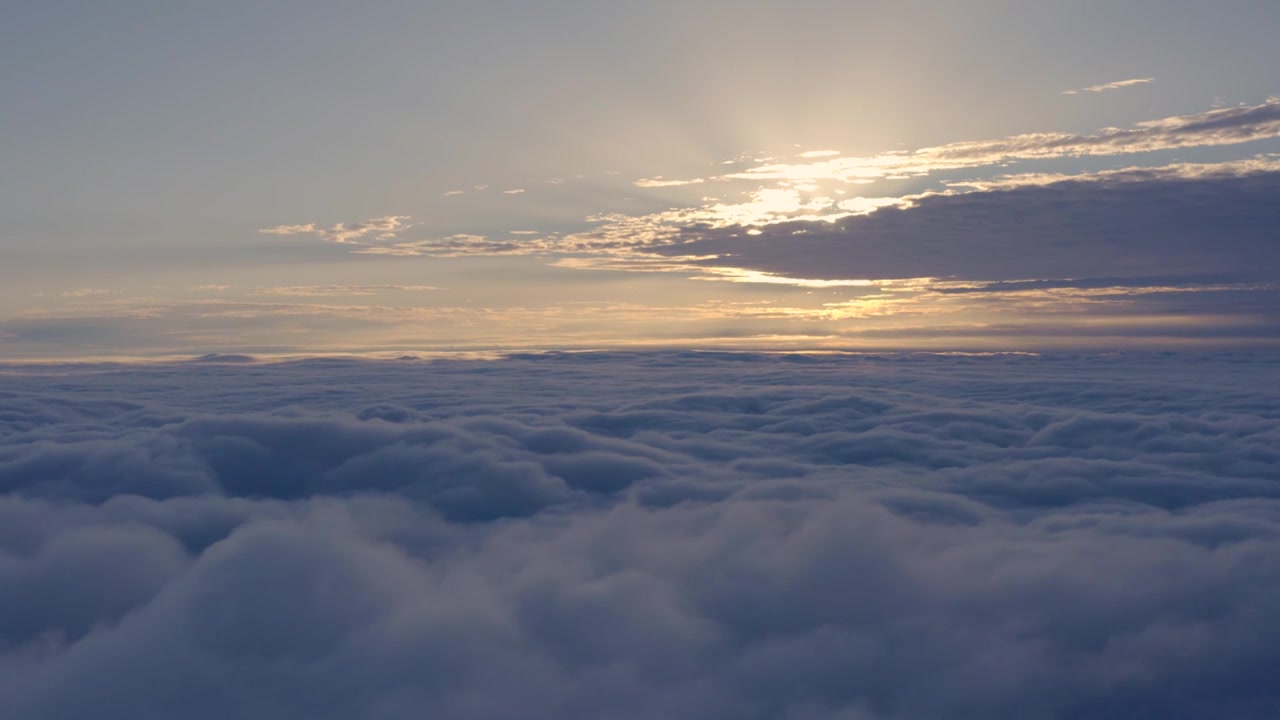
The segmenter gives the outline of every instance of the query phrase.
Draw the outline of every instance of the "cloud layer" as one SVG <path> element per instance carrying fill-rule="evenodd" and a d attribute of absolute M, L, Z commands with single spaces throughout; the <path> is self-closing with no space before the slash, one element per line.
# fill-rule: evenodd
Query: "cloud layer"
<path fill-rule="evenodd" d="M 683 239 L 655 250 L 665 255 L 728 256 L 739 267 L 810 278 L 886 278 L 951 277 L 963 279 L 1008 280 L 1216 272 L 1252 275 L 1260 272 L 1275 279 L 1274 268 L 1280 267 L 1280 244 L 1275 242 L 1274 228 L 1280 223 L 1280 207 L 1273 201 L 1280 191 L 1280 172 L 1263 172 L 1229 176 L 1203 177 L 1107 175 L 1009 187 L 985 192 L 927 195 L 905 208 L 883 208 L 869 215 L 846 218 L 835 222 L 807 221 L 776 223 L 746 234 L 742 228 L 686 229 Z"/>
<path fill-rule="evenodd" d="M 827 356 L 682 353 L 520 355 L 491 361 L 304 361 L 271 365 L 218 356 L 186 364 L 7 366 L 0 378 L 0 715 L 27 718 L 283 717 L 466 718 L 564 717 L 848 718 L 1273 717 L 1280 703 L 1269 669 L 1280 663 L 1275 596 L 1280 587 L 1280 425 L 1274 358 L 1266 355 L 1002 356 Z"/>

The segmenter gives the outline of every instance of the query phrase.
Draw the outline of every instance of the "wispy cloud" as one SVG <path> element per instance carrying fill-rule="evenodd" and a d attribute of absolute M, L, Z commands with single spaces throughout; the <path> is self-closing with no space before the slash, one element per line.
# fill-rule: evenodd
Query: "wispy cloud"
<path fill-rule="evenodd" d="M 59 296 L 63 298 L 72 298 L 76 299 L 114 294 L 121 291 L 98 288 L 87 288 L 79 288 L 62 292 Z"/>
<path fill-rule="evenodd" d="M 461 234 L 381 245 L 366 246 L 353 251 L 358 254 L 399 256 L 408 257 L 417 256 L 452 257 L 482 255 L 529 255 L 544 254 L 554 248 L 555 236 L 539 237 L 528 236 L 521 231 L 512 231 L 518 238 L 497 239 L 477 234 Z"/>
<path fill-rule="evenodd" d="M 385 292 L 415 292 L 440 290 L 436 286 L 421 285 L 374 284 L 372 285 L 322 285 L 266 287 L 258 289 L 251 294 L 262 295 L 312 297 L 372 296 Z"/>
<path fill-rule="evenodd" d="M 1017 161 L 1110 156 L 1197 147 L 1218 147 L 1280 137 L 1280 98 L 1270 98 L 1259 105 L 1212 109 L 1204 112 L 1145 121 L 1130 128 L 1106 128 L 1093 135 L 1059 132 L 1030 133 L 986 140 L 965 141 L 907 151 L 893 151 L 870 156 L 826 157 L 805 161 L 783 163 L 769 162 L 728 174 L 704 178 L 668 179 L 661 176 L 635 181 L 636 187 L 655 188 L 738 181 L 772 181 L 797 185 L 823 182 L 857 184 L 886 179 L 906 179 L 926 176 L 935 172 L 996 166 Z"/>
<path fill-rule="evenodd" d="M 512 195 L 522 194 L 526 192 L 526 190 L 522 188 L 517 188 L 513 189 L 502 191 L 503 194 Z"/>
<path fill-rule="evenodd" d="M 648 188 L 654 188 L 677 187 L 702 183 L 706 180 L 702 178 L 698 178 L 683 180 L 668 180 L 658 175 L 658 177 L 641 179 L 634 182 L 635 187 Z"/>
<path fill-rule="evenodd" d="M 318 226 L 314 223 L 290 225 L 281 225 L 260 229 L 258 233 L 276 235 L 314 234 L 323 239 L 337 243 L 348 243 L 370 238 L 385 240 L 394 239 L 399 232 L 410 227 L 409 216 L 398 216 L 394 215 L 368 219 L 362 222 L 350 223 L 339 223 L 327 228 Z"/>
<path fill-rule="evenodd" d="M 1148 76 L 1147 78 L 1137 78 L 1115 81 L 1082 88 L 1071 89 L 1062 91 L 1062 95 L 1076 95 L 1082 93 L 1097 93 L 1151 83 L 1156 79 Z"/>
<path fill-rule="evenodd" d="M 272 227 L 259 229 L 258 232 L 262 234 L 283 235 L 304 234 L 317 232 L 317 228 L 315 224 L 307 223 L 309 224 L 280 225 Z"/>
<path fill-rule="evenodd" d="M 1113 183 L 1146 182 L 1165 180 L 1228 179 L 1256 173 L 1280 173 L 1280 154 L 1260 154 L 1255 157 L 1219 163 L 1176 163 L 1168 165 L 1147 167 L 1137 166 L 1086 173 L 1024 173 L 1004 175 L 990 179 L 955 181 L 945 181 L 949 193 L 958 190 L 995 190 L 1029 186 L 1041 186 L 1068 181 L 1079 182 L 1108 182 Z"/>
<path fill-rule="evenodd" d="M 1022 160 L 1044 160 L 1075 157 L 1099 157 L 1185 148 L 1222 146 L 1280 137 L 1280 100 L 1270 99 L 1259 105 L 1209 110 L 1205 112 L 1146 121 L 1127 129 L 1109 128 L 1092 135 L 1056 132 L 1030 133 L 991 140 L 969 141 L 923 148 L 910 152 L 895 152 L 866 157 L 843 157 L 809 163 L 791 163 L 762 165 L 715 179 L 720 180 L 777 180 L 795 182 L 833 181 L 851 183 L 866 179 L 919 177 L 937 171 L 984 167 Z"/>

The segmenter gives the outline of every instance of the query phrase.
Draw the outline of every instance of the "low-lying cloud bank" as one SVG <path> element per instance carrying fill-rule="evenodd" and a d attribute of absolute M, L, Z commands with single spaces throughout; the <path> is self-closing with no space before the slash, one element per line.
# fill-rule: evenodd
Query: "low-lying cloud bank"
<path fill-rule="evenodd" d="M 525 355 L 492 361 L 308 361 L 7 367 L 0 374 L 0 689 L 0 716 L 20 718 L 526 718 L 1272 718 L 1280 711 L 1273 670 L 1280 662 L 1280 362 L 1270 355 L 998 356 L 826 356 L 672 353 Z"/>

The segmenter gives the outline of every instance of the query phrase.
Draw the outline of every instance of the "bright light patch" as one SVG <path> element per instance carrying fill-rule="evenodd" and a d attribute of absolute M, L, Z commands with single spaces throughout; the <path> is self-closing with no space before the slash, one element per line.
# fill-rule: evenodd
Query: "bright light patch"
<path fill-rule="evenodd" d="M 698 280 L 797 286 L 801 287 L 822 288 L 847 287 L 873 287 L 877 282 L 866 279 L 826 279 L 792 278 L 772 273 L 729 267 L 706 267 L 705 271 L 712 274 L 701 276 L 695 276 L 690 279 Z"/>

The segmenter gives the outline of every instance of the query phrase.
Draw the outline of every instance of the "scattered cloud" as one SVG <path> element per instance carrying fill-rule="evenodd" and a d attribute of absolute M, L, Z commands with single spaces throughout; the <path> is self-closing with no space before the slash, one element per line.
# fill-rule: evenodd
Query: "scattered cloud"
<path fill-rule="evenodd" d="M 272 227 L 259 229 L 258 232 L 262 234 L 284 235 L 305 234 L 318 232 L 316 224 L 310 224 L 292 225 L 280 225 Z"/>
<path fill-rule="evenodd" d="M 878 333 L 910 332 L 900 320 L 920 313 L 954 319 L 949 329 L 978 335 L 983 327 L 1039 325 L 1050 335 L 1062 335 L 1067 327 L 1102 323 L 1107 332 L 1144 327 L 1179 337 L 1204 337 L 1215 322 L 1223 334 L 1259 334 L 1280 325 L 1274 268 L 1280 266 L 1269 232 L 1279 220 L 1272 200 L 1280 190 L 1280 155 L 1262 155 L 1234 161 L 1080 170 L 1078 161 L 1161 150 L 1210 147 L 1280 137 L 1280 99 L 1159 119 L 1090 134 L 1038 133 L 852 158 L 825 149 L 801 153 L 801 162 L 781 163 L 765 158 L 725 176 L 679 180 L 656 177 L 636 182 L 646 189 L 717 183 L 698 203 L 647 214 L 609 212 L 586 218 L 591 228 L 562 235 L 515 230 L 402 240 L 396 234 L 406 217 L 394 216 L 318 231 L 314 225 L 282 226 L 264 232 L 307 231 L 332 240 L 369 237 L 351 252 L 398 256 L 536 255 L 569 267 L 679 273 L 695 279 L 811 288 L 868 286 L 867 293 L 828 304 L 780 308 L 775 314 L 798 323 L 838 323 L 806 334 L 837 336 L 851 331 L 840 323 L 873 318 L 897 323 L 865 328 Z M 866 183 L 929 177 L 930 184 L 910 195 L 873 194 Z M 1072 172 L 1057 172 L 1044 163 L 1018 173 L 1019 162 L 1073 160 Z M 1101 278 L 1124 279 L 1108 286 L 1018 286 L 1011 283 L 1089 283 Z M 1154 285 L 1141 278 L 1193 278 L 1209 275 L 1219 279 Z M 955 282 L 988 289 L 964 293 Z M 992 177 L 990 168 L 1011 169 Z M 963 175 L 986 167 L 976 178 Z"/>
<path fill-rule="evenodd" d="M 1128 184 L 1131 196 L 1139 184 L 1161 184 L 1176 179 L 1220 180 L 1228 186 L 1238 176 L 1275 170 L 1280 161 L 1273 155 L 1225 163 L 1175 165 L 1069 174 L 1047 172 L 1012 174 L 994 178 L 938 180 L 943 189 L 899 197 L 849 193 L 846 187 L 884 180 L 919 178 L 934 173 L 1008 165 L 1018 161 L 1110 156 L 1180 148 L 1217 146 L 1280 136 L 1280 98 L 1257 105 L 1215 109 L 1200 113 L 1141 122 L 1129 129 L 1107 129 L 1093 135 L 1034 133 L 995 140 L 964 142 L 867 157 L 841 157 L 832 149 L 801 153 L 810 162 L 779 164 L 768 161 L 721 177 L 674 180 L 658 177 L 636 181 L 644 189 L 703 183 L 756 182 L 755 189 L 724 194 L 737 200 L 704 198 L 704 204 L 640 216 L 614 212 L 586 218 L 597 225 L 590 230 L 525 242 L 468 233 L 410 241 L 363 243 L 352 252 L 365 254 L 454 256 L 468 254 L 599 254 L 664 263 L 652 255 L 702 255 L 705 264 L 727 265 L 722 259 L 735 256 L 729 247 L 747 240 L 728 240 L 725 235 L 741 235 L 758 248 L 782 235 L 806 236 L 789 243 L 811 246 L 815 237 L 829 237 L 841 227 L 886 224 L 890 218 L 921 218 L 931 213 L 916 208 L 969 202 L 937 197 L 974 194 L 975 207 L 992 202 L 981 193 L 1024 186 L 1051 187 L 1066 201 L 1072 182 Z M 322 230 L 313 225 L 280 226 L 262 231 L 274 233 L 310 232 L 338 242 L 367 237 L 393 241 L 407 217 L 391 216 Z M 862 263 L 869 254 L 856 250 L 825 278 L 806 269 L 795 277 L 820 279 L 952 276 L 942 259 L 923 253 L 927 272 L 878 272 L 884 262 L 872 260 L 871 267 L 850 276 L 849 265 Z M 887 255 L 920 255 L 919 245 L 932 243 L 931 237 L 949 236 L 952 230 L 938 228 L 933 236 L 902 237 Z M 1029 227 L 1046 222 L 1045 232 L 1060 234 L 1073 226 L 1056 223 L 1058 210 L 1042 202 L 1033 206 L 1049 215 L 1028 219 Z M 1112 226 L 1091 212 L 1079 221 L 1093 223 L 1100 238 L 1141 231 L 1136 225 Z M 1220 207 L 1195 206 L 1225 221 L 1230 194 L 1219 194 Z M 774 267 L 743 265 L 739 270 L 787 275 Z M 980 223 L 964 227 L 964 233 L 976 236 L 989 227 Z M 992 243 L 1014 242 L 997 228 Z M 1047 275 L 1000 275 L 981 279 L 998 280 Z M 830 259 L 844 250 L 834 246 L 821 256 Z M 1141 208 L 1110 208 L 1119 212 L 1141 213 Z M 1022 246 L 1031 250 L 1035 245 L 1024 236 Z M 724 246 L 724 252 L 710 251 L 711 244 Z M 965 271 L 962 277 L 979 278 L 975 271 Z M 1027 207 L 1005 217 L 1022 217 Z M 1002 223 L 994 213 L 985 222 Z M 1191 227 L 1170 228 L 1184 235 Z M 1051 260 L 1059 256 L 1051 252 L 1039 254 Z"/>
<path fill-rule="evenodd" d="M 1081 88 L 1065 90 L 1060 94 L 1067 95 L 1074 95 L 1082 93 L 1097 93 L 1114 90 L 1146 84 L 1154 82 L 1155 78 L 1148 77 L 1144 78 L 1137 78 L 1117 81 Z"/>
<path fill-rule="evenodd" d="M 117 290 L 98 288 L 91 288 L 87 287 L 69 290 L 59 293 L 59 297 L 66 298 L 80 299 L 115 294 L 122 291 Z"/>
<path fill-rule="evenodd" d="M 511 189 L 502 191 L 502 194 L 511 195 L 523 194 L 527 191 L 522 188 Z"/>
<path fill-rule="evenodd" d="M 328 228 L 319 227 L 313 223 L 302 225 L 282 225 L 269 228 L 259 229 L 258 233 L 279 235 L 314 234 L 325 240 L 337 243 L 354 243 L 362 240 L 371 239 L 385 240 L 394 239 L 399 232 L 410 227 L 409 216 L 386 216 L 353 223 L 339 223 Z"/>
<path fill-rule="evenodd" d="M 513 233 L 520 237 L 497 239 L 475 234 L 457 234 L 443 237 L 362 247 L 352 252 L 359 254 L 398 256 L 410 257 L 415 256 L 453 257 L 473 255 L 523 255 L 544 253 L 554 248 L 553 239 L 528 237 L 520 233 Z"/>

